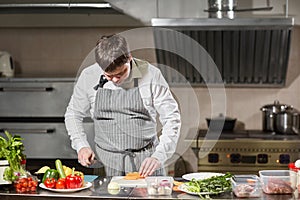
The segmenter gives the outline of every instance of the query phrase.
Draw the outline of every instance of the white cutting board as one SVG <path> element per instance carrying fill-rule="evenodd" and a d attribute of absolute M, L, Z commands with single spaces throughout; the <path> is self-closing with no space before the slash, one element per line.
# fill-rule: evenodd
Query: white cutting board
<path fill-rule="evenodd" d="M 147 183 L 146 183 L 145 179 L 130 180 L 126 180 L 125 181 L 124 176 L 114 176 L 113 178 L 112 176 L 111 182 L 116 182 L 122 187 L 132 187 L 145 188 L 147 187 Z"/>

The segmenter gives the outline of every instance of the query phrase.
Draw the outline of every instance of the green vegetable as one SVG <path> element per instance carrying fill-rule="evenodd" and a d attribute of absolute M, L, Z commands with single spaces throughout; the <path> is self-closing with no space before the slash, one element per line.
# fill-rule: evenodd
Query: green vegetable
<path fill-rule="evenodd" d="M 193 178 L 190 182 L 188 182 L 185 184 L 189 187 L 186 188 L 191 192 L 195 193 L 199 193 L 199 196 L 202 197 L 200 194 L 200 193 L 204 193 L 217 194 L 228 191 L 231 191 L 232 187 L 231 186 L 230 178 L 233 176 L 229 173 L 224 174 L 226 175 L 220 176 L 215 176 L 205 179 L 201 180 L 197 180 Z"/>
<path fill-rule="evenodd" d="M 55 162 L 55 165 L 60 177 L 61 178 L 65 178 L 66 177 L 65 173 L 63 169 L 62 163 L 58 158 Z"/>
<path fill-rule="evenodd" d="M 57 170 L 55 169 L 47 169 L 45 173 L 44 174 L 44 175 L 42 179 L 42 183 L 44 183 L 44 181 L 48 178 L 55 178 L 53 179 L 58 180 L 59 176 L 59 174 Z"/>
<path fill-rule="evenodd" d="M 4 180 L 9 181 L 14 181 L 20 176 L 25 174 L 25 170 L 21 165 L 21 161 L 27 157 L 23 154 L 24 150 L 24 146 L 22 142 L 23 138 L 17 135 L 13 136 L 7 131 L 4 131 L 6 138 L 0 136 L 0 159 L 4 159 L 8 160 L 9 164 L 9 167 L 5 169 L 3 176 Z"/>

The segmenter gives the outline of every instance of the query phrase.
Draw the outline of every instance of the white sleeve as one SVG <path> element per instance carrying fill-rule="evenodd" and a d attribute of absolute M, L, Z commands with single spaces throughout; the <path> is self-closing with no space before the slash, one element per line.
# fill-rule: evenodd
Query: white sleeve
<path fill-rule="evenodd" d="M 82 73 L 79 77 L 77 82 L 75 85 L 74 90 L 67 108 L 66 110 L 65 117 L 65 123 L 68 134 L 70 136 L 72 148 L 78 152 L 82 147 L 90 147 L 89 142 L 88 144 L 86 133 L 84 132 L 83 123 L 83 118 L 88 116 L 87 115 L 87 114 L 90 109 L 90 104 L 88 98 L 86 86 L 86 81 L 85 83 L 86 78 L 84 73 Z"/>
<path fill-rule="evenodd" d="M 152 84 L 153 100 L 154 106 L 159 115 L 159 119 L 162 125 L 162 133 L 159 139 L 159 144 L 156 149 L 152 156 L 158 159 L 162 163 L 163 163 L 172 156 L 175 152 L 180 133 L 181 123 L 181 119 L 179 110 L 178 105 L 173 96 L 171 92 L 167 83 L 162 75 L 159 70 L 159 72 L 154 78 L 155 81 Z"/>

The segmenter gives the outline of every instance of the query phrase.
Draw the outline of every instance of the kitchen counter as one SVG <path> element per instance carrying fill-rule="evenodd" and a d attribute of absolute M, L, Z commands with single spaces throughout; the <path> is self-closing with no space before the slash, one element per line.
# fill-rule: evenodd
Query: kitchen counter
<path fill-rule="evenodd" d="M 53 192 L 39 188 L 36 193 L 30 194 L 31 193 L 26 194 L 16 193 L 14 190 L 12 185 L 4 185 L 0 186 L 0 200 L 13 200 L 17 199 L 28 200 L 47 200 L 51 199 L 56 198 L 60 200 L 69 199 L 87 199 L 91 200 L 102 199 L 199 199 L 199 196 L 195 195 L 191 195 L 181 192 L 172 192 L 172 195 L 168 196 L 148 196 L 146 188 L 122 188 L 118 194 L 110 194 L 107 189 L 107 186 L 110 181 L 110 178 L 99 177 L 94 180 L 91 188 L 76 192 L 68 193 L 61 193 Z M 258 199 L 277 200 L 283 200 L 298 199 L 298 192 L 292 195 L 270 195 L 262 194 L 262 197 L 258 198 L 248 198 L 254 200 Z M 213 199 L 242 199 L 235 197 L 231 192 L 227 192 L 220 195 L 211 195 L 210 197 Z"/>

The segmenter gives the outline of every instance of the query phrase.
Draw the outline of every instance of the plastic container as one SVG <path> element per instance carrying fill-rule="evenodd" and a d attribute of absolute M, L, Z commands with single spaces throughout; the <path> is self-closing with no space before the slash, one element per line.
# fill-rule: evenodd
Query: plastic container
<path fill-rule="evenodd" d="M 289 170 L 296 172 L 297 176 L 296 186 L 298 190 L 299 193 L 300 191 L 300 168 L 297 168 L 295 165 L 295 163 L 289 163 L 288 168 L 289 166 Z"/>
<path fill-rule="evenodd" d="M 3 179 L 3 176 L 5 169 L 9 167 L 9 164 L 7 160 L 0 160 L 0 185 L 5 184 L 9 184 L 13 183 L 11 181 L 7 181 Z"/>
<path fill-rule="evenodd" d="M 258 172 L 261 179 L 262 184 L 262 188 L 265 194 L 290 194 L 292 193 L 296 190 L 297 176 L 296 172 L 289 170 L 262 170 Z"/>
<path fill-rule="evenodd" d="M 171 195 L 172 193 L 173 184 L 174 180 L 173 177 L 167 176 L 154 176 L 150 177 L 146 177 L 145 179 L 147 184 L 147 189 L 148 195 L 152 196 L 153 194 L 154 196 L 161 195 Z"/>
<path fill-rule="evenodd" d="M 260 197 L 261 195 L 261 185 L 259 177 L 256 175 L 236 175 L 231 178 L 232 189 L 235 196 L 240 197 L 248 197 L 246 198 L 255 197 Z"/>

